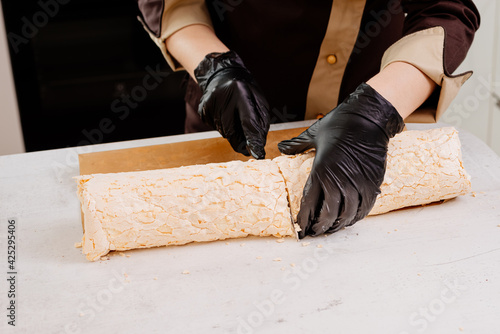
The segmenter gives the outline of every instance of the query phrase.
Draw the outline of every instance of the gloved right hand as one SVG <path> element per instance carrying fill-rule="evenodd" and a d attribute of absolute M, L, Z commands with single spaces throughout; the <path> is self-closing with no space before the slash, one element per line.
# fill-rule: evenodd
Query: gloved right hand
<path fill-rule="evenodd" d="M 404 121 L 393 105 L 368 84 L 362 83 L 351 95 L 324 117 L 315 123 L 297 137 L 279 143 L 278 147 L 281 152 L 287 154 L 298 154 L 315 147 L 316 153 L 311 172 L 305 185 L 299 213 L 297 218 L 300 229 L 299 238 L 309 235 L 315 236 L 325 233 L 333 233 L 364 218 L 372 209 L 384 178 L 389 139 L 404 129 Z"/>
<path fill-rule="evenodd" d="M 202 95 L 198 110 L 199 114 L 203 121 L 216 129 L 222 136 L 228 140 L 234 150 L 247 156 L 251 155 L 257 159 L 265 159 L 265 147 L 269 125 L 269 105 L 261 90 L 237 54 L 232 51 L 224 53 L 210 53 L 200 63 L 194 72 L 195 76 L 202 91 Z"/>

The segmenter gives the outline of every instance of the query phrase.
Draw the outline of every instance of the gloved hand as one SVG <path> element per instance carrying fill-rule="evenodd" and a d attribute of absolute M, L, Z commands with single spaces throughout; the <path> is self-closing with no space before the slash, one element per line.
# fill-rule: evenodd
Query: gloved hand
<path fill-rule="evenodd" d="M 195 76 L 202 91 L 202 95 L 198 110 L 199 114 L 203 121 L 216 129 L 222 136 L 228 140 L 234 150 L 247 156 L 251 155 L 257 159 L 262 159 L 266 156 L 264 148 L 269 128 L 269 105 L 251 74 L 245 67 L 239 56 L 233 50 L 225 53 L 210 53 L 200 63 L 194 72 Z"/>
<path fill-rule="evenodd" d="M 302 230 L 299 234 L 300 238 L 310 235 L 315 236 L 326 232 L 333 233 L 364 218 L 373 207 L 385 174 L 386 160 L 389 139 L 404 129 L 404 121 L 394 107 L 369 85 L 362 83 L 346 100 L 298 136 L 290 140 L 285 140 L 278 144 L 279 150 L 286 154 L 297 154 L 312 148 L 317 149 L 311 172 L 304 188 L 300 211 L 298 215 L 298 223 Z"/>

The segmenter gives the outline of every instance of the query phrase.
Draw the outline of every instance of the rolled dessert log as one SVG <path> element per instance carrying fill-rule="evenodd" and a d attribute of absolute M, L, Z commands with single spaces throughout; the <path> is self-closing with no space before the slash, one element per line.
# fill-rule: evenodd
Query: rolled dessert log
<path fill-rule="evenodd" d="M 81 202 L 84 222 L 83 251 L 89 260 L 95 261 L 112 250 L 125 250 L 245 237 L 249 235 L 282 237 L 296 235 L 293 226 L 299 210 L 303 187 L 311 169 L 314 153 L 292 156 L 281 156 L 274 159 L 243 162 L 239 161 L 137 172 L 83 175 L 76 178 L 78 183 L 78 196 Z M 398 135 L 389 142 L 387 169 L 380 193 L 370 215 L 383 213 L 408 206 L 420 205 L 455 197 L 468 192 L 470 188 L 470 178 L 463 169 L 458 134 L 454 128 L 442 128 L 423 131 L 406 131 Z"/>

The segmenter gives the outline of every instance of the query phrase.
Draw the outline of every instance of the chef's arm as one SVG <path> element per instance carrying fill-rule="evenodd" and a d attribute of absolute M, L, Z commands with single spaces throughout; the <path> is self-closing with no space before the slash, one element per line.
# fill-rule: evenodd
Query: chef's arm
<path fill-rule="evenodd" d="M 202 91 L 202 95 L 198 109 L 198 113 L 204 122 L 212 127 L 228 140 L 234 151 L 258 159 L 263 159 L 265 155 L 265 147 L 269 125 L 269 105 L 261 90 L 240 58 L 234 51 L 230 51 L 217 37 L 212 27 L 209 15 L 203 0 L 193 0 L 189 1 L 173 0 L 167 1 L 164 7 L 155 7 L 156 1 L 139 0 L 139 6 L 143 14 L 142 20 L 147 31 L 160 48 L 168 63 L 173 70 L 185 69 L 193 79 L 197 81 Z M 161 17 L 164 22 L 169 24 L 158 25 L 160 21 L 153 19 Z"/>
<path fill-rule="evenodd" d="M 398 104 L 396 95 L 402 96 L 404 104 L 424 102 L 421 106 L 417 105 L 418 109 L 405 119 L 406 122 L 436 122 L 449 106 L 463 84 L 472 75 L 471 71 L 460 74 L 452 74 L 464 59 L 473 40 L 475 32 L 479 27 L 480 19 L 478 11 L 471 0 L 450 0 L 420 1 L 402 0 L 401 5 L 406 15 L 403 28 L 403 37 L 386 50 L 382 58 L 380 75 L 390 80 L 384 82 L 372 79 L 377 90 L 385 90 L 381 94 L 392 102 Z M 436 84 L 432 96 L 425 101 L 418 101 L 419 88 L 423 82 L 417 82 L 415 86 L 416 91 L 406 91 L 411 94 L 399 95 L 406 88 L 412 85 L 412 81 L 415 77 L 405 77 L 408 72 L 402 66 L 394 67 L 397 71 L 388 69 L 396 63 L 402 63 L 413 66 L 424 74 Z M 404 106 L 396 109 L 403 113 L 407 113 L 403 110 L 411 106 Z M 395 72 L 401 71 L 399 75 Z"/>
<path fill-rule="evenodd" d="M 169 52 L 182 66 L 190 74 L 192 78 L 196 79 L 194 73 L 195 69 L 205 57 L 207 54 L 215 52 L 224 53 L 230 50 L 221 42 L 212 29 L 205 25 L 196 24 L 182 28 L 166 39 L 166 47 Z"/>
<path fill-rule="evenodd" d="M 141 15 L 140 19 L 153 41 L 157 44 L 170 67 L 175 71 L 185 69 L 201 88 L 202 95 L 198 108 L 198 113 L 204 122 L 216 129 L 222 136 L 228 140 L 234 150 L 245 155 L 251 155 L 258 160 L 265 157 L 264 145 L 265 147 L 269 125 L 269 106 L 259 87 L 237 54 L 226 47 L 215 34 L 205 0 L 137 0 Z"/>
<path fill-rule="evenodd" d="M 425 101 L 429 98 L 436 87 L 436 83 L 421 71 L 412 65 L 404 62 L 393 62 L 372 78 L 366 82 L 393 105 L 404 120 Z"/>

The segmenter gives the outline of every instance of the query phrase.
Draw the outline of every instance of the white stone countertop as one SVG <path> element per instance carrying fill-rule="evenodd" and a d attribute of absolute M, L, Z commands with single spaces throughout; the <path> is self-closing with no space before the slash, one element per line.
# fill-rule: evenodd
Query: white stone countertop
<path fill-rule="evenodd" d="M 0 157 L 0 333 L 317 333 L 482 333 L 500 333 L 500 158 L 480 140 L 468 133 L 460 133 L 465 168 L 472 177 L 472 193 L 442 204 L 403 210 L 365 219 L 328 237 L 306 238 L 307 247 L 289 237 L 281 244 L 274 238 L 250 238 L 125 252 L 126 256 L 114 255 L 108 261 L 88 262 L 74 244 L 82 239 L 79 202 L 73 177 L 79 174 L 77 154 L 213 137 L 219 134 L 212 132 L 20 154 Z M 8 269 L 8 221 L 14 218 L 16 255 L 14 270 Z M 9 302 L 15 300 L 15 327 L 9 325 Z M 15 276 L 15 298 L 9 296 L 10 276 Z M 304 126 L 303 122 L 273 127 L 278 128 Z M 409 125 L 410 129 L 429 128 L 437 125 Z"/>

